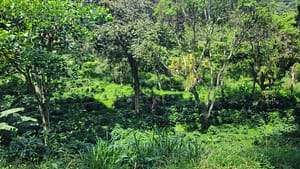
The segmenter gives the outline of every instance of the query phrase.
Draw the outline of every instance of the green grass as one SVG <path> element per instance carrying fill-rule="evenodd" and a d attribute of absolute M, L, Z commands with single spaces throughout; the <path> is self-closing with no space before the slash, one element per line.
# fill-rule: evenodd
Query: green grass
<path fill-rule="evenodd" d="M 151 89 L 153 90 L 155 94 L 160 95 L 167 95 L 178 94 L 182 94 L 182 95 L 184 99 L 188 99 L 192 97 L 193 97 L 191 93 L 190 92 L 182 91 L 171 91 L 163 90 L 159 90 L 155 88 Z"/>
<path fill-rule="evenodd" d="M 141 131 L 130 129 L 123 129 L 118 126 L 112 131 L 112 139 L 108 141 L 99 140 L 95 146 L 87 152 L 82 155 L 82 159 L 86 167 L 90 169 L 99 168 L 103 169 L 126 168 L 164 168 L 172 166 L 181 166 L 182 169 L 188 165 L 191 166 L 192 164 L 200 159 L 201 145 L 194 141 L 188 140 L 185 139 L 184 135 L 170 133 L 169 131 L 161 129 L 157 129 L 146 131 Z"/>
<path fill-rule="evenodd" d="M 300 145 L 299 143 L 295 145 L 288 142 L 282 146 L 279 142 L 286 139 L 282 134 L 295 131 L 299 129 L 297 125 L 280 123 L 275 124 L 269 124 L 254 128 L 248 128 L 247 126 L 239 125 L 231 125 L 213 126 L 205 133 L 201 133 L 196 131 L 192 132 L 185 132 L 183 126 L 178 126 L 176 134 L 181 141 L 179 142 L 197 142 L 199 146 L 197 150 L 201 158 L 201 161 L 193 160 L 184 160 L 183 154 L 184 150 L 177 151 L 177 160 L 181 162 L 174 164 L 174 160 L 169 160 L 166 164 L 156 165 L 152 167 L 169 169 L 184 168 L 206 169 L 221 168 L 227 169 L 232 168 L 247 169 L 290 168 L 297 168 L 300 164 Z M 162 151 L 158 151 L 163 158 L 165 150 L 169 150 L 168 146 L 175 148 L 178 142 L 164 142 L 158 143 L 154 141 L 156 145 L 150 149 L 146 149 L 148 144 L 143 144 L 150 140 L 151 143 L 151 136 L 150 138 L 146 135 L 139 132 L 135 135 L 131 134 L 137 132 L 133 130 L 118 130 L 118 133 L 123 133 L 125 137 L 121 137 L 118 142 L 119 145 L 129 142 L 138 143 L 139 151 L 135 152 L 138 154 L 142 154 L 142 156 L 134 156 L 144 159 L 141 157 L 154 157 L 152 150 L 163 148 Z M 169 135 L 164 135 L 165 133 L 159 136 L 160 138 L 173 137 Z M 297 138 L 287 138 L 293 140 Z M 149 131 L 150 133 L 155 131 Z"/>
<path fill-rule="evenodd" d="M 236 126 L 234 130 L 231 125 L 217 128 L 216 131 L 208 131 L 208 133 L 201 136 L 200 140 L 206 144 L 204 151 L 204 155 L 197 169 L 216 168 L 238 168 L 242 169 L 247 168 L 251 169 L 262 168 L 262 169 L 269 168 L 292 168 L 296 169 L 300 164 L 300 144 L 295 145 L 288 142 L 283 145 L 277 142 L 287 139 L 293 140 L 294 138 L 275 137 L 285 132 L 280 124 L 275 125 L 267 125 L 255 128 L 248 129 L 243 126 Z M 297 126 L 289 126 L 297 130 Z"/>
<path fill-rule="evenodd" d="M 83 163 L 86 168 L 93 169 L 101 168 L 102 169 L 113 169 L 118 167 L 117 164 L 118 157 L 120 153 L 120 150 L 116 147 L 111 144 L 111 146 L 108 141 L 102 140 L 98 140 L 96 145 L 88 150 L 88 152 L 82 154 L 81 158 L 82 158 Z"/>
<path fill-rule="evenodd" d="M 132 96 L 134 93 L 132 87 L 129 85 L 122 85 L 113 83 L 109 83 L 97 80 L 98 79 L 84 79 L 79 83 L 83 83 L 81 87 L 71 87 L 72 84 L 68 84 L 68 91 L 66 91 L 63 95 L 63 97 L 67 98 L 68 96 L 73 94 L 75 93 L 79 95 L 89 96 L 92 97 L 98 101 L 102 102 L 106 107 L 111 108 L 112 108 L 115 101 L 119 98 Z"/>
<path fill-rule="evenodd" d="M 128 85 L 122 85 L 114 84 L 110 83 L 112 84 L 103 85 L 101 86 L 103 90 L 101 93 L 96 93 L 94 96 L 95 99 L 101 102 L 109 108 L 112 108 L 115 101 L 119 98 L 132 96 L 133 94 L 133 89 Z"/>

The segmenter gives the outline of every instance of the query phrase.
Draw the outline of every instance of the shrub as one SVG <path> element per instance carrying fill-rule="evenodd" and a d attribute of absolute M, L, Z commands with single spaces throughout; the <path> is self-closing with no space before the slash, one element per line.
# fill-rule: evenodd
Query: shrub
<path fill-rule="evenodd" d="M 13 160 L 17 159 L 21 160 L 30 161 L 36 162 L 41 160 L 44 159 L 45 156 L 48 151 L 48 148 L 43 144 L 43 140 L 35 136 L 30 136 L 27 132 L 24 136 L 20 136 L 13 139 L 15 140 L 11 141 L 8 151 L 5 154 L 5 156 L 7 156 L 9 160 Z"/>

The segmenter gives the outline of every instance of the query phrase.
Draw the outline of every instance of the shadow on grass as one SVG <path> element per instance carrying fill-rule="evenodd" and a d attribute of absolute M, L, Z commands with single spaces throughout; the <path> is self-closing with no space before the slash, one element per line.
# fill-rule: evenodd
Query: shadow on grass
<path fill-rule="evenodd" d="M 112 108 L 108 108 L 102 103 L 91 97 L 86 96 L 72 95 L 62 99 L 55 99 L 55 108 L 51 113 L 51 119 L 53 131 L 61 142 L 67 142 L 71 140 L 77 140 L 92 143 L 96 142 L 97 137 L 104 138 L 109 136 L 108 134 L 113 129 L 116 124 L 118 124 L 124 128 L 141 129 L 152 129 L 153 127 L 164 128 L 169 128 L 175 126 L 176 122 L 178 123 L 195 124 L 199 117 L 197 110 L 193 101 L 184 99 L 182 94 L 169 94 L 165 95 L 156 95 L 149 96 L 143 95 L 141 98 L 141 103 L 140 108 L 142 113 L 138 115 L 135 113 L 134 108 L 133 97 L 123 97 L 116 100 Z"/>
<path fill-rule="evenodd" d="M 55 109 L 51 113 L 52 130 L 62 142 L 67 142 L 72 140 L 85 141 L 83 142 L 95 143 L 98 136 L 99 137 L 105 137 L 109 131 L 110 128 L 115 125 L 118 117 L 112 109 L 108 108 L 102 103 L 98 101 L 91 97 L 85 96 L 72 95 L 66 98 L 55 100 Z"/>

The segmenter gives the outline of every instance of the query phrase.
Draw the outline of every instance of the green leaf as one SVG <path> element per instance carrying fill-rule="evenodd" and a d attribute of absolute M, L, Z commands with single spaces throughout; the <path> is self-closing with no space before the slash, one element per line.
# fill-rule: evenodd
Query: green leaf
<path fill-rule="evenodd" d="M 0 118 L 7 116 L 10 114 L 16 113 L 24 111 L 24 108 L 14 108 L 0 112 Z"/>
<path fill-rule="evenodd" d="M 21 118 L 23 122 L 30 121 L 37 122 L 37 119 L 31 117 L 25 116 L 21 116 Z"/>
<path fill-rule="evenodd" d="M 10 125 L 5 122 L 1 122 L 0 125 L 0 130 L 6 130 L 8 131 L 15 130 L 16 132 L 17 128 Z"/>

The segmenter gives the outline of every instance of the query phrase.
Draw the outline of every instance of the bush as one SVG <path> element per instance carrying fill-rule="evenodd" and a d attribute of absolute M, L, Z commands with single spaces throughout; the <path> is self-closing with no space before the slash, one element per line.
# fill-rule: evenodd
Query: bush
<path fill-rule="evenodd" d="M 36 162 L 44 159 L 44 158 L 48 151 L 48 148 L 43 144 L 43 140 L 35 136 L 29 136 L 29 134 L 28 133 L 21 137 L 22 136 L 20 136 L 16 138 L 15 137 L 13 141 L 11 141 L 8 151 L 5 154 L 6 158 L 7 156 L 9 160 L 13 160 L 17 159 L 27 161 L 31 161 Z"/>

